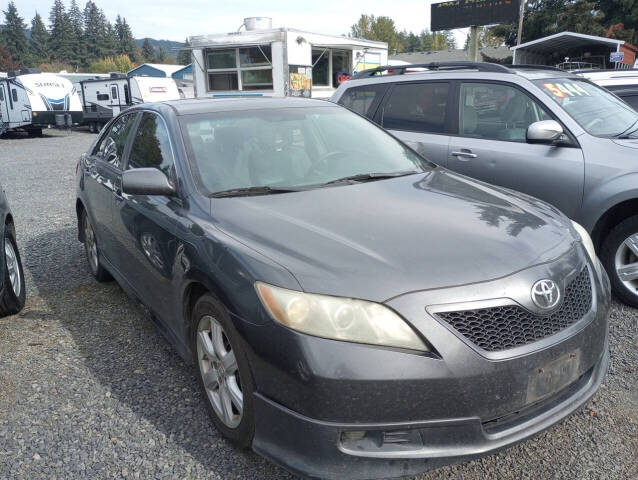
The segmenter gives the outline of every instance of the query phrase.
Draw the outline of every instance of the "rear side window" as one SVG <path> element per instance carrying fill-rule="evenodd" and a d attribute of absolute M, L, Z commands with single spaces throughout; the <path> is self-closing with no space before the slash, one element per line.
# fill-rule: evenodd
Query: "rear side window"
<path fill-rule="evenodd" d="M 98 92 L 97 96 L 97 100 L 101 101 L 105 101 L 109 100 L 109 95 L 107 94 L 99 94 Z"/>
<path fill-rule="evenodd" d="M 388 87 L 386 84 L 371 84 L 347 89 L 338 101 L 339 104 L 359 114 L 365 116 L 372 117 L 377 106 Z"/>
<path fill-rule="evenodd" d="M 129 134 L 136 118 L 136 113 L 123 115 L 118 118 L 112 125 L 109 131 L 102 139 L 97 147 L 95 154 L 97 157 L 118 168 L 121 168 L 122 162 L 122 158 Z"/>
<path fill-rule="evenodd" d="M 173 158 L 169 139 L 169 135 L 162 119 L 158 116 L 152 113 L 144 112 L 134 138 L 127 166 L 128 169 L 137 168 L 156 168 L 162 171 L 170 178 L 173 165 Z"/>
<path fill-rule="evenodd" d="M 397 83 L 393 88 L 389 98 L 383 109 L 382 116 L 382 123 L 384 128 L 388 129 L 428 133 L 444 133 L 446 129 L 447 106 L 449 85 L 445 83 Z"/>

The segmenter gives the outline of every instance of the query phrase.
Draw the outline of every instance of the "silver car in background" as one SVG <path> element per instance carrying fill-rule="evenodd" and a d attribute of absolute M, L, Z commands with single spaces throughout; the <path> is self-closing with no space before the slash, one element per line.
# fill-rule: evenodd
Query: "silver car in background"
<path fill-rule="evenodd" d="M 510 67 L 486 63 L 457 62 L 432 64 L 383 67 L 359 73 L 339 87 L 332 99 L 379 124 L 434 162 L 457 172 L 534 196 L 553 204 L 568 216 L 583 225 L 592 236 L 596 250 L 610 278 L 614 293 L 627 304 L 638 307 L 638 113 L 614 95 L 583 78 L 551 67 L 514 65 Z"/>

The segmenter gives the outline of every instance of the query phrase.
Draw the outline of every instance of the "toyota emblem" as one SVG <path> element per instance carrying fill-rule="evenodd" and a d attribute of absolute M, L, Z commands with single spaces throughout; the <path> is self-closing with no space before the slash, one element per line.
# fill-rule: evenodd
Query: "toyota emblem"
<path fill-rule="evenodd" d="M 560 291 L 558 285 L 553 281 L 549 279 L 538 280 L 532 287 L 531 296 L 533 301 L 536 306 L 542 309 L 552 309 L 559 303 L 560 297 Z"/>

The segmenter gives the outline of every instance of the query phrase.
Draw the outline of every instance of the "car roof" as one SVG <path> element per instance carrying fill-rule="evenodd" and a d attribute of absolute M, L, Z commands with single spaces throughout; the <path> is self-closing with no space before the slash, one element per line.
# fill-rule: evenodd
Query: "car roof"
<path fill-rule="evenodd" d="M 329 102 L 324 100 L 317 100 L 304 98 L 284 97 L 241 97 L 239 98 L 206 98 L 184 99 L 161 102 L 157 105 L 164 105 L 170 107 L 178 116 L 227 111 L 254 110 L 291 108 L 330 107 L 334 108 L 335 104 Z"/>

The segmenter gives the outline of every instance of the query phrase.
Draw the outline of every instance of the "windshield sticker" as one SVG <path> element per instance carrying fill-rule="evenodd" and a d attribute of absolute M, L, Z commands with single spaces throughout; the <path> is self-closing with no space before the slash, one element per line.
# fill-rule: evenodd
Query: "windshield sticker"
<path fill-rule="evenodd" d="M 546 83 L 541 85 L 553 95 L 558 98 L 564 98 L 578 96 L 590 96 L 589 92 L 588 92 L 582 87 L 576 83 L 560 82 L 562 83 Z"/>

